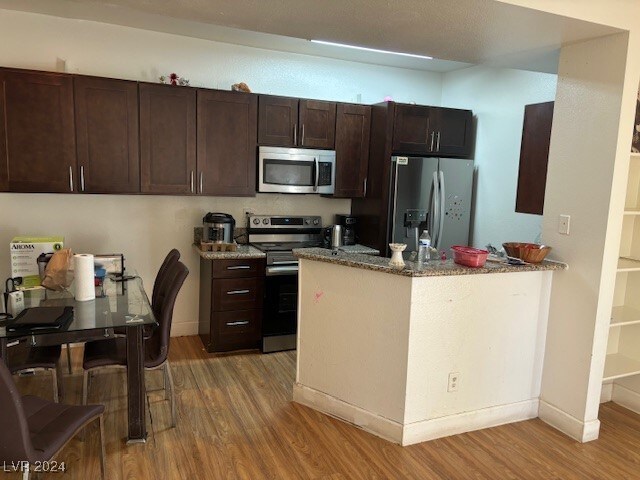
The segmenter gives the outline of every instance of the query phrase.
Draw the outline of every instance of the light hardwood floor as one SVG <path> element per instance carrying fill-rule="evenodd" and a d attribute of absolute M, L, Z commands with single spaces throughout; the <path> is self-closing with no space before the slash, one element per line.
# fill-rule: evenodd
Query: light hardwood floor
<path fill-rule="evenodd" d="M 126 432 L 126 404 L 124 372 L 115 370 L 98 373 L 90 392 L 90 402 L 102 402 L 108 407 L 105 416 L 108 479 L 151 479 L 488 479 L 640 479 L 640 416 L 612 403 L 601 406 L 602 429 L 599 440 L 586 444 L 577 443 L 537 419 L 460 435 L 403 448 L 290 401 L 295 372 L 295 353 L 287 352 L 266 355 L 248 354 L 215 357 L 204 352 L 198 337 L 172 338 L 170 355 L 176 386 L 178 428 L 170 429 L 169 406 L 160 392 L 151 394 L 152 424 L 148 444 L 127 446 L 123 442 Z M 68 472 L 43 475 L 44 479 L 82 480 L 99 478 L 97 429 L 91 429 L 85 440 L 73 439 L 57 460 L 67 462 Z M 65 402 L 79 404 L 81 396 L 81 348 L 74 349 L 74 375 L 65 377 Z M 18 378 L 19 387 L 23 393 L 50 395 L 49 376 Z M 162 374 L 153 371 L 147 378 L 150 385 L 159 385 Z M 6 478 L 20 478 L 13 474 L 4 474 Z"/>

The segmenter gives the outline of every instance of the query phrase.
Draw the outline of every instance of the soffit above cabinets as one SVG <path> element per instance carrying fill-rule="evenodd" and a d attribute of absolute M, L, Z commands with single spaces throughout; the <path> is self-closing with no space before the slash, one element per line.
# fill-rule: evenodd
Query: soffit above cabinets
<path fill-rule="evenodd" d="M 179 0 L 34 0 L 27 2 L 20 0 L 0 0 L 0 8 L 33 12 L 102 22 L 256 47 L 399 67 L 442 72 L 454 70 L 477 64 L 527 69 L 555 73 L 560 45 L 620 32 L 618 29 L 489 0 L 396 0 L 353 0 L 328 3 L 315 0 L 286 0 L 278 2 L 266 2 L 258 0 Z M 388 50 L 432 56 L 434 60 L 404 58 L 391 55 L 358 51 L 309 43 L 310 38 Z"/>

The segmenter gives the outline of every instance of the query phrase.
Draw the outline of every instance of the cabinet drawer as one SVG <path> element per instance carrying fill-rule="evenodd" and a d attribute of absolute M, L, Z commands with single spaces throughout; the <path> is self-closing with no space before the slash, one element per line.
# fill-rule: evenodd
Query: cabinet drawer
<path fill-rule="evenodd" d="M 264 259 L 232 259 L 228 260 L 216 260 L 212 261 L 212 278 L 228 278 L 251 277 L 259 277 L 264 275 Z"/>
<path fill-rule="evenodd" d="M 251 310 L 245 310 L 222 312 L 214 312 L 212 315 L 212 326 L 216 331 L 213 337 L 213 351 L 227 351 L 239 349 L 260 348 L 261 332 L 262 309 L 253 309 Z"/>
<path fill-rule="evenodd" d="M 261 308 L 262 304 L 264 277 L 254 277 L 252 278 L 222 279 L 215 279 L 212 283 L 212 311 L 218 311 L 241 310 Z"/>

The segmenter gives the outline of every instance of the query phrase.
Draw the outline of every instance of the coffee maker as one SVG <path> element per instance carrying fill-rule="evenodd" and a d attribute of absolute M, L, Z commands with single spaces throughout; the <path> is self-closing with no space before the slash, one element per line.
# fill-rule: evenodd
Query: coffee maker
<path fill-rule="evenodd" d="M 356 217 L 351 215 L 337 215 L 335 220 L 337 225 L 341 225 L 342 227 L 343 245 L 356 245 L 356 233 L 355 229 L 356 223 Z"/>

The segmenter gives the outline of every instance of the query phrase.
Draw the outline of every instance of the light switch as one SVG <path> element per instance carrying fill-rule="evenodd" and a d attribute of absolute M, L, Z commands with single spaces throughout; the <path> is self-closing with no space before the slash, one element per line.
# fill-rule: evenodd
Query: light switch
<path fill-rule="evenodd" d="M 570 231 L 570 222 L 571 218 L 570 215 L 560 215 L 559 218 L 559 226 L 558 230 L 560 234 L 569 235 Z"/>

